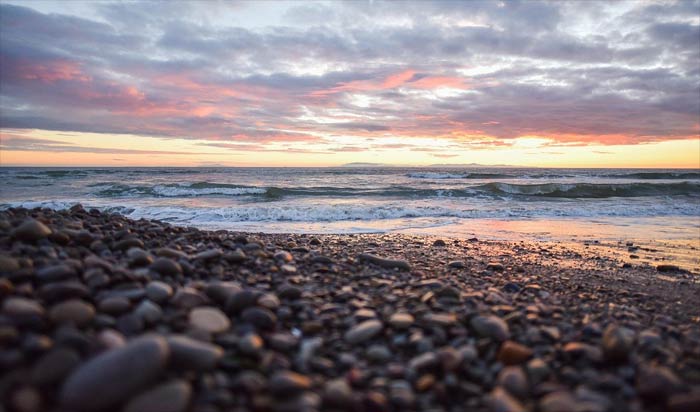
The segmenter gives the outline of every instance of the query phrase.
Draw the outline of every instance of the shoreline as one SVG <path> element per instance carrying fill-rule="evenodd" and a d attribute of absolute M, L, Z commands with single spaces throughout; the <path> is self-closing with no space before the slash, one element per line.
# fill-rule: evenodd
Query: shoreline
<path fill-rule="evenodd" d="M 0 353 L 3 368 L 1 397 L 11 410 L 87 410 L 145 410 L 165 394 L 184 411 L 253 410 L 453 410 L 456 405 L 478 411 L 569 411 L 582 404 L 595 411 L 691 411 L 700 404 L 700 287 L 697 276 L 678 269 L 636 265 L 624 268 L 621 258 L 599 248 L 540 241 L 499 241 L 402 234 L 271 234 L 200 230 L 74 208 L 65 211 L 12 209 L 0 210 L 0 291 L 2 298 Z M 113 364 L 109 356 L 146 355 L 143 365 Z M 115 376 L 144 376 L 131 385 L 113 381 Z M 56 363 L 70 365 L 54 373 Z"/>

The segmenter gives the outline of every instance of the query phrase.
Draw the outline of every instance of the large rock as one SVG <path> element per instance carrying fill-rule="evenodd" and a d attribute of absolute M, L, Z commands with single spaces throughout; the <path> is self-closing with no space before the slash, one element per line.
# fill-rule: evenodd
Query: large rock
<path fill-rule="evenodd" d="M 70 410 L 79 411 L 100 411 L 109 409 L 121 403 L 147 388 L 151 384 L 162 374 L 169 357 L 169 348 L 167 342 L 162 337 L 154 336 L 136 338 L 123 347 L 108 351 L 92 359 L 78 368 L 67 380 L 61 389 L 60 398 L 61 404 Z"/>

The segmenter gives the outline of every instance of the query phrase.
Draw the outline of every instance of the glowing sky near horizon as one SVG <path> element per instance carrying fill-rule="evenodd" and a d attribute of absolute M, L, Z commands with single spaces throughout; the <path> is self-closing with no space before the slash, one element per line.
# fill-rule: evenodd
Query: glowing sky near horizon
<path fill-rule="evenodd" d="M 700 1 L 564 2 L 509 1 L 469 2 L 444 1 L 424 2 L 263 2 L 90 2 L 0 1 L 0 165 L 101 166 L 324 166 L 355 162 L 413 165 L 470 163 L 565 167 L 700 167 Z"/>

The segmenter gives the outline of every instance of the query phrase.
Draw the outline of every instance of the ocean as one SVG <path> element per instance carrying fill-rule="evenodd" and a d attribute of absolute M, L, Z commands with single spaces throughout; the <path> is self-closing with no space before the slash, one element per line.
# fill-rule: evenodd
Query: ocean
<path fill-rule="evenodd" d="M 615 240 L 634 239 L 700 242 L 700 170 L 618 169 L 474 168 L 412 168 L 392 167 L 370 168 L 341 167 L 337 168 L 0 168 L 0 208 L 23 206 L 62 209 L 81 202 L 85 207 L 120 213 L 133 219 L 146 218 L 199 228 L 259 232 L 348 233 L 401 232 L 463 237 L 476 235 L 492 239 L 591 240 Z"/>

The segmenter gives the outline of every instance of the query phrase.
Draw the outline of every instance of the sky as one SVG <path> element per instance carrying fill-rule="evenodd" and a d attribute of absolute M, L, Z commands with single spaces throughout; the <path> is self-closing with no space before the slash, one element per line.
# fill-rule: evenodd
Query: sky
<path fill-rule="evenodd" d="M 480 163 L 552 167 L 700 167 L 700 1 L 556 1 L 422 2 L 342 1 L 300 2 L 158 1 L 0 1 L 0 166 L 330 166 L 353 162 L 412 165 Z"/>

